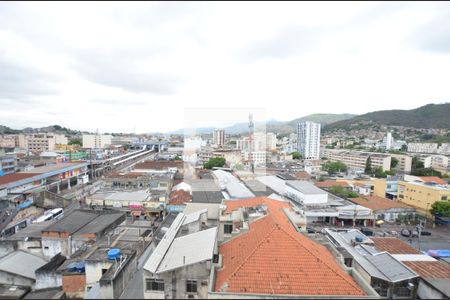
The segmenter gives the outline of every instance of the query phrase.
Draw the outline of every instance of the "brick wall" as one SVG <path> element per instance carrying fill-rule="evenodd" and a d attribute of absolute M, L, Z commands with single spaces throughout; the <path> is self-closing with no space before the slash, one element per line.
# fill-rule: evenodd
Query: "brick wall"
<path fill-rule="evenodd" d="M 78 273 L 75 274 L 64 274 L 62 278 L 62 282 L 63 290 L 66 294 L 68 298 L 79 298 L 84 299 L 84 295 L 86 280 L 84 272 L 80 274 Z"/>

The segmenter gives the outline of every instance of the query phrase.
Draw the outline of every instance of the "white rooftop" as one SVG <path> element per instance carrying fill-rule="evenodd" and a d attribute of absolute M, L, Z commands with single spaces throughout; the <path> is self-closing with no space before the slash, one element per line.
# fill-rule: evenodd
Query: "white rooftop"
<path fill-rule="evenodd" d="M 179 268 L 185 266 L 212 259 L 216 239 L 217 227 L 212 228 L 177 238 L 173 242 L 158 269 L 156 273 L 160 273 Z"/>

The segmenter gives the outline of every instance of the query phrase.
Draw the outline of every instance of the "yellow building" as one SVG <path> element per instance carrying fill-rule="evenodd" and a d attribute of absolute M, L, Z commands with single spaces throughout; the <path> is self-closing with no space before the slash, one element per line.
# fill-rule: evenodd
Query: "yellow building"
<path fill-rule="evenodd" d="M 425 215 L 430 216 L 429 210 L 434 202 L 439 201 L 450 201 L 450 189 L 442 186 L 432 185 L 416 182 L 411 182 L 399 181 L 398 186 L 398 200 L 416 208 L 418 213 Z"/>

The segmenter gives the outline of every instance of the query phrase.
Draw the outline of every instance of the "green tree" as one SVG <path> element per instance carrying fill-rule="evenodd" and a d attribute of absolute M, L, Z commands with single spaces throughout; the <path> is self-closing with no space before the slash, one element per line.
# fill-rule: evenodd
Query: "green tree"
<path fill-rule="evenodd" d="M 385 178 L 387 177 L 386 172 L 385 173 L 381 167 L 378 167 L 373 170 L 373 176 L 377 178 Z"/>
<path fill-rule="evenodd" d="M 434 215 L 438 214 L 438 215 L 449 218 L 450 216 L 450 202 L 446 201 L 435 201 L 431 206 L 430 212 Z"/>
<path fill-rule="evenodd" d="M 178 155 L 176 155 L 174 159 L 175 160 L 182 160 L 182 158 Z"/>
<path fill-rule="evenodd" d="M 372 170 L 371 157 L 369 156 L 366 161 L 365 170 L 363 171 L 367 174 L 371 174 L 372 172 Z"/>
<path fill-rule="evenodd" d="M 330 189 L 330 192 L 337 195 L 341 197 L 350 198 L 355 198 L 359 197 L 358 193 L 351 191 L 349 191 L 343 187 L 338 185 L 334 186 L 333 185 Z"/>
<path fill-rule="evenodd" d="M 80 145 L 81 147 L 82 143 L 81 139 L 73 139 L 69 141 L 68 144 L 69 145 Z"/>
<path fill-rule="evenodd" d="M 390 165 L 391 169 L 396 167 L 398 165 L 399 161 L 399 160 L 393 157 L 391 157 L 391 163 Z"/>
<path fill-rule="evenodd" d="M 403 152 L 406 152 L 407 150 L 407 145 L 405 144 L 403 144 L 400 150 Z"/>
<path fill-rule="evenodd" d="M 327 171 L 330 175 L 334 173 L 347 171 L 348 168 L 344 163 L 340 162 L 328 162 L 323 165 L 323 170 Z"/>
<path fill-rule="evenodd" d="M 205 169 L 211 169 L 215 167 L 223 167 L 225 164 L 225 158 L 221 157 L 212 157 L 214 158 L 210 158 L 208 162 L 204 163 L 204 165 L 203 165 Z"/>
<path fill-rule="evenodd" d="M 293 159 L 298 159 L 298 160 L 302 158 L 302 155 L 297 151 L 291 153 L 293 157 Z"/>

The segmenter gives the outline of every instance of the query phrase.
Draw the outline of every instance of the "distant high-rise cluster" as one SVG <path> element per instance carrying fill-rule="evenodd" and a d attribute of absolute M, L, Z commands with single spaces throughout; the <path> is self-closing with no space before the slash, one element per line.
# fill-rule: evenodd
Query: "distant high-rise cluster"
<path fill-rule="evenodd" d="M 219 147 L 223 147 L 225 144 L 225 131 L 222 129 L 216 129 L 213 133 L 213 144 Z"/>
<path fill-rule="evenodd" d="M 297 140 L 298 146 L 297 148 L 300 153 L 304 159 L 311 160 L 320 158 L 320 138 L 321 126 L 320 124 L 306 121 L 304 122 L 298 123 L 297 128 Z"/>

